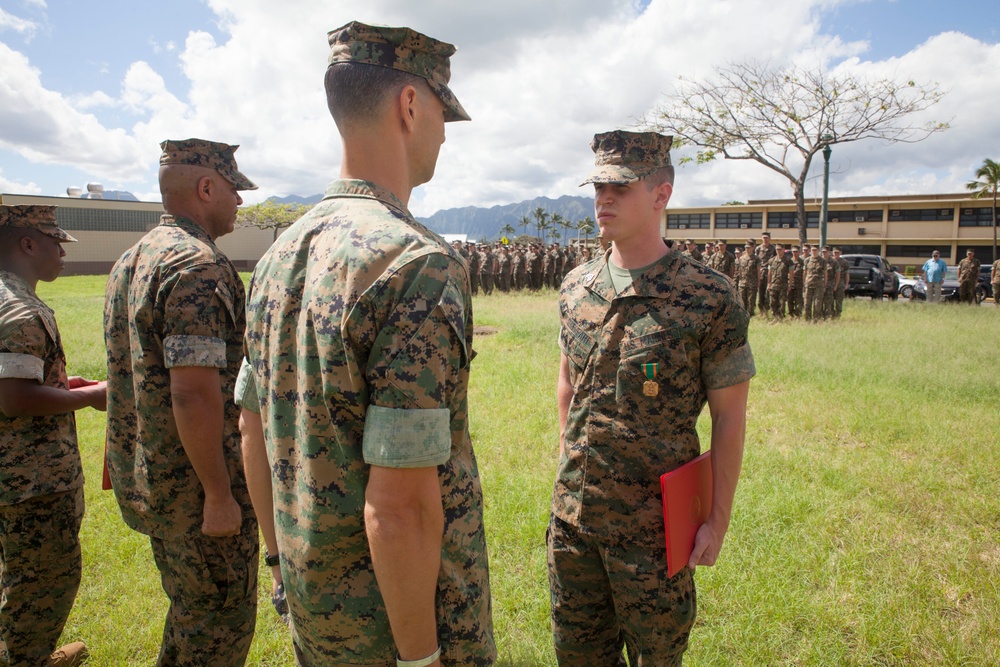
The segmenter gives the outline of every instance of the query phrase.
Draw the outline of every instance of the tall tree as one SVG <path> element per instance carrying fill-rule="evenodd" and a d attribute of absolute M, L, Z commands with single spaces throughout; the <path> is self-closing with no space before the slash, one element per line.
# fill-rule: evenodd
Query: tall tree
<path fill-rule="evenodd" d="M 269 199 L 257 204 L 240 207 L 237 212 L 237 226 L 242 227 L 254 226 L 263 229 L 273 229 L 273 238 L 277 237 L 279 230 L 289 226 L 310 210 L 312 206 L 292 203 L 282 204 Z"/>
<path fill-rule="evenodd" d="M 519 219 L 518 225 L 523 228 L 522 234 L 526 234 L 528 228 L 532 223 L 531 219 L 528 215 L 524 215 Z"/>
<path fill-rule="evenodd" d="M 973 193 L 972 198 L 981 198 L 992 197 L 993 204 L 992 210 L 993 244 L 992 261 L 997 262 L 997 246 L 998 242 L 997 227 L 997 210 L 998 189 L 1000 189 L 1000 163 L 987 158 L 975 173 L 976 180 L 971 181 L 966 184 L 966 188 Z"/>
<path fill-rule="evenodd" d="M 512 236 L 516 230 L 511 224 L 507 223 L 500 229 L 501 235 L 508 238 Z"/>
<path fill-rule="evenodd" d="M 589 236 L 595 231 L 596 223 L 590 216 L 588 216 L 577 222 L 577 229 L 585 234 L 585 242 L 589 242 Z"/>
<path fill-rule="evenodd" d="M 549 227 L 549 213 L 542 207 L 537 207 L 533 213 L 535 220 L 535 225 L 538 237 L 544 242 L 544 236 L 543 232 Z"/>
<path fill-rule="evenodd" d="M 804 186 L 813 158 L 827 146 L 874 138 L 887 142 L 915 143 L 949 127 L 945 122 L 918 123 L 909 117 L 936 104 L 944 96 L 937 84 L 919 84 L 912 80 L 874 79 L 851 73 L 833 74 L 821 69 L 778 67 L 752 60 L 716 68 L 715 75 L 702 82 L 682 79 L 675 92 L 656 108 L 647 124 L 658 131 L 674 135 L 677 148 L 689 145 L 698 148 L 695 157 L 684 157 L 679 162 L 707 163 L 720 156 L 726 159 L 755 161 L 785 177 L 793 187 L 800 242 L 805 244 L 807 237 Z"/>
<path fill-rule="evenodd" d="M 562 234 L 560 230 L 564 230 L 566 221 L 558 212 L 551 214 L 550 221 L 552 228 L 556 231 L 555 238 L 556 241 L 560 241 Z M 550 237 L 553 236 L 550 232 Z"/>

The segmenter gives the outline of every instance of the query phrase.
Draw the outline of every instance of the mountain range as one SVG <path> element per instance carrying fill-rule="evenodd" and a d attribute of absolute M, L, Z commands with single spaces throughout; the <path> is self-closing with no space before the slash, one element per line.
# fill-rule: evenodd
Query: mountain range
<path fill-rule="evenodd" d="M 428 217 L 418 219 L 438 234 L 466 235 L 469 240 L 494 240 L 503 236 L 502 228 L 507 224 L 515 229 L 513 236 L 525 234 L 536 235 L 533 212 L 540 207 L 550 215 L 557 213 L 565 219 L 576 223 L 586 217 L 594 218 L 593 197 L 563 195 L 557 199 L 540 197 L 512 204 L 498 205 L 487 208 L 473 206 L 440 210 Z M 309 197 L 293 196 L 269 198 L 278 203 L 312 205 L 323 199 L 321 193 Z M 577 237 L 576 230 L 560 230 L 560 239 Z M 526 228 L 519 224 L 525 215 L 533 222 Z"/>

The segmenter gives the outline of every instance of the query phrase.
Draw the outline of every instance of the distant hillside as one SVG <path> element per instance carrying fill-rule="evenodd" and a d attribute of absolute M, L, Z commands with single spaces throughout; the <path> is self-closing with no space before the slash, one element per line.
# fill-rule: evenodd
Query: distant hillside
<path fill-rule="evenodd" d="M 566 219 L 576 222 L 588 216 L 594 217 L 592 197 L 566 195 L 554 200 L 546 197 L 541 197 L 514 204 L 499 205 L 489 208 L 469 207 L 441 210 L 426 218 L 420 218 L 428 227 L 440 234 L 467 234 L 471 240 L 487 240 L 499 238 L 501 228 L 508 223 L 516 230 L 515 235 L 527 234 L 534 235 L 535 231 L 533 224 L 526 229 L 519 225 L 521 218 L 526 215 L 534 222 L 533 211 L 538 208 L 543 208 L 550 214 L 557 213 Z M 576 232 L 566 231 L 566 238 L 575 238 Z"/>
<path fill-rule="evenodd" d="M 557 213 L 565 219 L 575 222 L 589 216 L 593 218 L 593 197 L 566 195 L 554 200 L 546 197 L 541 197 L 514 204 L 498 205 L 490 208 L 468 207 L 441 210 L 426 218 L 419 219 L 438 234 L 466 234 L 470 240 L 489 240 L 499 238 L 503 227 L 509 223 L 515 230 L 514 235 L 535 234 L 533 211 L 541 207 L 550 214 Z M 268 198 L 278 203 L 314 204 L 322 200 L 322 193 L 308 197 L 294 195 Z M 528 216 L 533 224 L 526 229 L 518 225 L 523 216 Z M 575 238 L 577 232 L 565 231 L 566 238 Z"/>

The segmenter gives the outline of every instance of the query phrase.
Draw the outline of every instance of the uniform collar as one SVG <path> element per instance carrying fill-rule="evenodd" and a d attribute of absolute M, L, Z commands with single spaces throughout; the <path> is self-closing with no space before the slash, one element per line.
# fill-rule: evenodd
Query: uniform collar
<path fill-rule="evenodd" d="M 183 229 L 201 240 L 213 245 L 215 244 L 206 230 L 199 224 L 190 218 L 168 214 L 163 214 L 160 221 L 160 225 L 173 226 Z"/>
<path fill-rule="evenodd" d="M 349 197 L 374 199 L 379 201 L 409 218 L 413 217 L 406 206 L 399 198 L 388 189 L 373 182 L 355 179 L 339 179 L 332 182 L 325 192 L 324 199 Z"/>
<path fill-rule="evenodd" d="M 666 299 L 672 290 L 674 279 L 682 263 L 680 253 L 671 248 L 666 255 L 642 273 L 641 278 L 634 280 L 622 293 L 616 293 L 611 278 L 609 265 L 611 250 L 606 251 L 604 257 L 597 263 L 592 272 L 583 276 L 583 285 L 592 293 L 608 302 L 623 298 L 633 297 Z"/>
<path fill-rule="evenodd" d="M 33 290 L 28 282 L 18 274 L 10 271 L 0 271 L 0 278 L 14 289 L 19 290 L 23 290 L 26 294 L 36 295 L 35 291 Z"/>

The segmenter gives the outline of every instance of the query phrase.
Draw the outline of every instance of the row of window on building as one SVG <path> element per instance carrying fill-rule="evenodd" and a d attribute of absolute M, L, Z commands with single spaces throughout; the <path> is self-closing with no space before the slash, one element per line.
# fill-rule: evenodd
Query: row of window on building
<path fill-rule="evenodd" d="M 764 212 L 717 212 L 715 229 L 762 229 L 764 220 Z M 955 208 L 937 209 L 889 209 L 889 221 L 954 221 Z M 711 229 L 711 213 L 667 213 L 667 229 Z M 868 210 L 828 211 L 827 222 L 884 222 L 884 209 Z M 992 209 L 984 207 L 960 209 L 959 227 L 990 227 L 993 223 Z M 767 225 L 769 229 L 798 228 L 797 213 L 791 212 L 767 212 Z M 807 228 L 819 228 L 819 211 L 808 211 L 807 216 Z"/>

